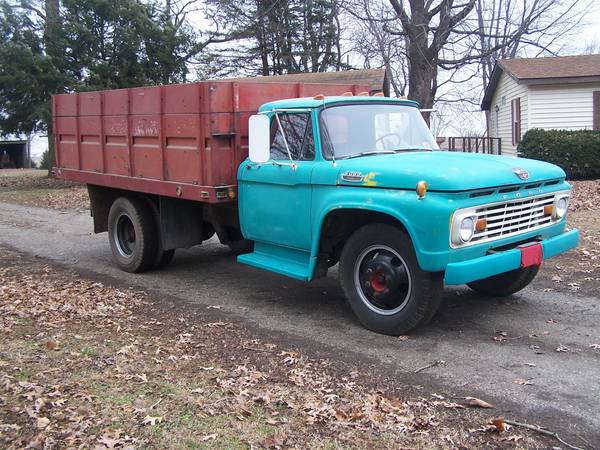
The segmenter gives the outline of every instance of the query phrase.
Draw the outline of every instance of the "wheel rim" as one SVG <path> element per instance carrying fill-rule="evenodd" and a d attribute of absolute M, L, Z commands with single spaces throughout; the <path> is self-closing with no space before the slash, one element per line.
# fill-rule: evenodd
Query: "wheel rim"
<path fill-rule="evenodd" d="M 354 269 L 354 281 L 356 290 L 364 304 L 374 312 L 384 315 L 392 315 L 402 310 L 406 305 L 410 297 L 412 286 L 409 268 L 403 258 L 392 248 L 382 245 L 373 245 L 362 251 L 356 261 Z"/>
<path fill-rule="evenodd" d="M 133 223 L 130 217 L 123 212 L 117 219 L 113 234 L 113 239 L 116 245 L 116 247 L 120 255 L 126 258 L 131 258 L 136 249 L 136 235 Z"/>

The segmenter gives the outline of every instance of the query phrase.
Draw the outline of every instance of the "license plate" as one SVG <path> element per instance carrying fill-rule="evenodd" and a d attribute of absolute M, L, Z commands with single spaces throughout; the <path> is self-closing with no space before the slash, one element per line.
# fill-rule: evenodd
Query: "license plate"
<path fill-rule="evenodd" d="M 537 266 L 541 265 L 543 259 L 543 255 L 542 246 L 539 242 L 518 247 L 521 252 L 521 267 L 524 268 L 524 267 Z"/>

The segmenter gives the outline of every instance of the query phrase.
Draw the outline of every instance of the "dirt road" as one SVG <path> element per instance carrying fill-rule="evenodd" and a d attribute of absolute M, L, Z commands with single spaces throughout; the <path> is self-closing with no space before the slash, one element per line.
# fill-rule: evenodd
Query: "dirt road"
<path fill-rule="evenodd" d="M 175 296 L 186 301 L 207 305 L 221 305 L 223 311 L 268 335 L 318 354 L 324 354 L 347 361 L 358 360 L 372 365 L 373 370 L 395 376 L 399 385 L 421 385 L 424 391 L 483 398 L 497 405 L 505 417 L 541 424 L 564 435 L 583 448 L 600 447 L 600 341 L 598 292 L 573 295 L 546 290 L 541 282 L 510 299 L 496 300 L 478 296 L 465 289 L 446 289 L 443 306 L 431 325 L 413 334 L 406 340 L 374 334 L 361 327 L 345 304 L 334 271 L 325 279 L 305 284 L 237 264 L 228 249 L 213 241 L 201 247 L 178 253 L 172 265 L 167 270 L 141 275 L 130 275 L 117 270 L 111 263 L 106 235 L 92 235 L 91 218 L 85 213 L 64 212 L 0 203 L 0 244 L 72 267 L 115 278 L 132 286 Z"/>

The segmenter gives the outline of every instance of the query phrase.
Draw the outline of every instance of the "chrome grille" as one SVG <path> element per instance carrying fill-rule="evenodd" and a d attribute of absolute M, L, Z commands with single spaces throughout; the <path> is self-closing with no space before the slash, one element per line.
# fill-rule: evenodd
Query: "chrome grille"
<path fill-rule="evenodd" d="M 553 204 L 555 197 L 555 193 L 525 199 L 513 200 L 501 203 L 493 204 L 475 208 L 475 216 L 479 219 L 485 218 L 487 222 L 487 228 L 482 231 L 475 231 L 474 235 L 470 243 L 474 243 L 507 237 L 547 225 L 553 222 L 552 217 L 544 214 L 544 206 Z"/>

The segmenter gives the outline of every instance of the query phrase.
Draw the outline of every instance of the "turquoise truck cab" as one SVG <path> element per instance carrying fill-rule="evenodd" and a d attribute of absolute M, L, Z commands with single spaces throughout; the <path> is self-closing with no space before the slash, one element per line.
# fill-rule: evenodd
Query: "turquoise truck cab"
<path fill-rule="evenodd" d="M 577 246 L 579 230 L 565 231 L 570 186 L 565 180 L 565 172 L 555 165 L 527 159 L 492 155 L 440 152 L 414 101 L 371 96 L 316 97 L 282 100 L 264 104 L 249 123 L 249 158 L 238 168 L 240 224 L 243 236 L 254 243 L 253 252 L 238 256 L 239 262 L 305 281 L 325 275 L 328 269 L 339 262 L 339 277 L 344 293 L 360 321 L 369 329 L 388 334 L 402 334 L 429 320 L 438 309 L 444 284 L 466 284 L 485 295 L 509 295 L 520 290 L 533 280 L 542 261 Z"/>

